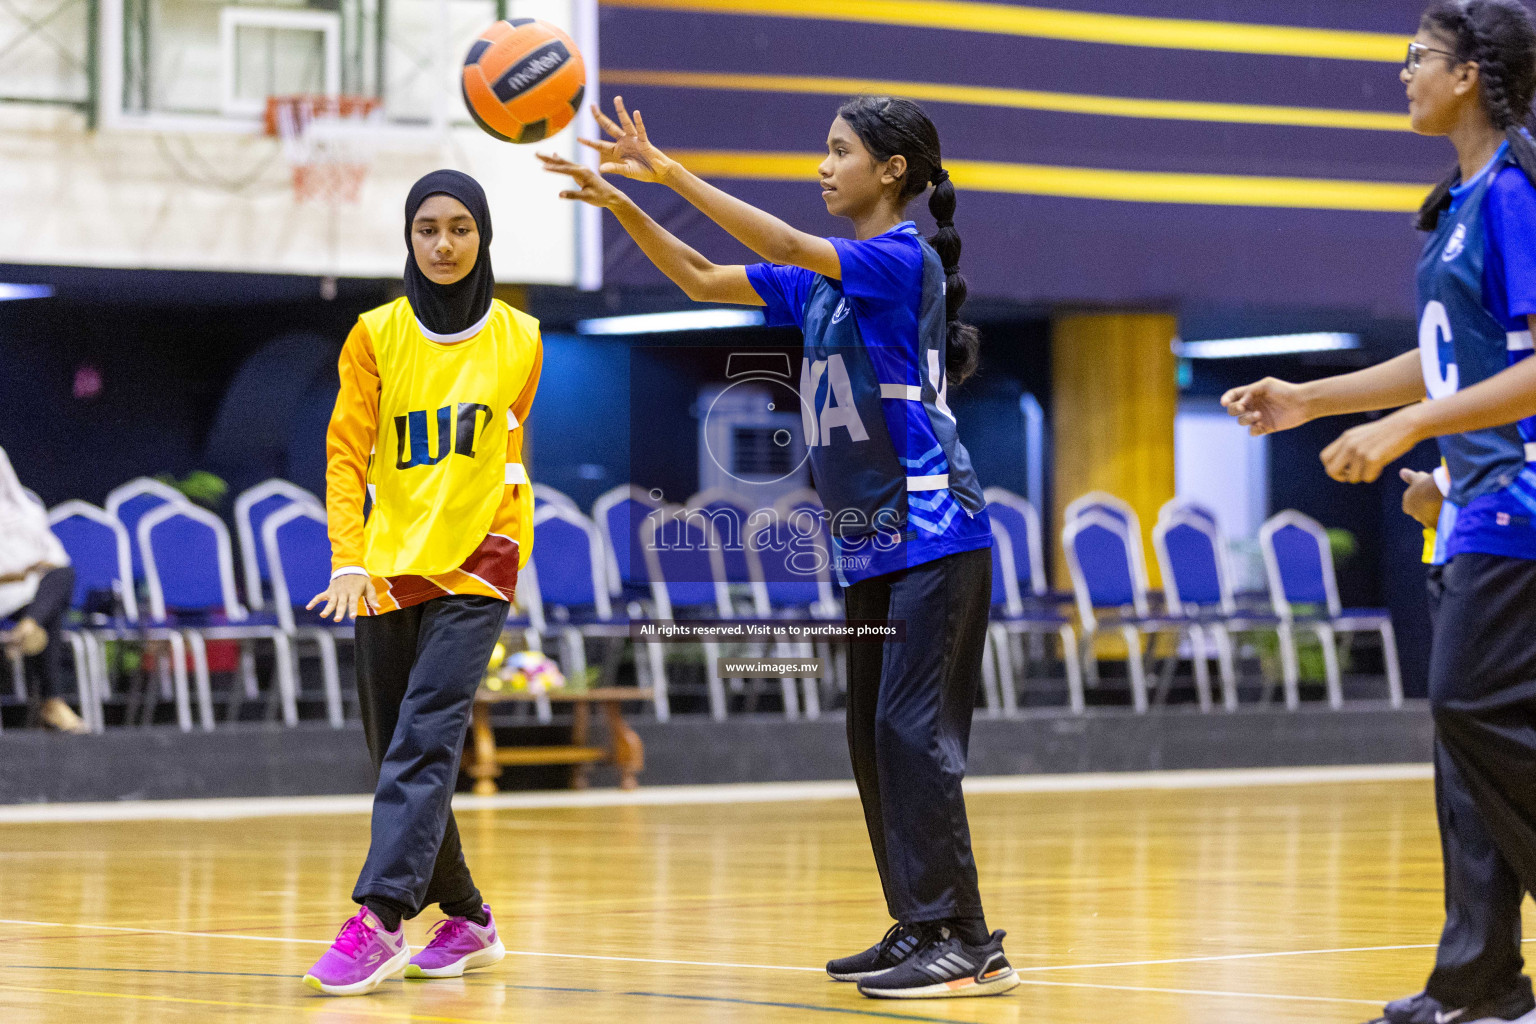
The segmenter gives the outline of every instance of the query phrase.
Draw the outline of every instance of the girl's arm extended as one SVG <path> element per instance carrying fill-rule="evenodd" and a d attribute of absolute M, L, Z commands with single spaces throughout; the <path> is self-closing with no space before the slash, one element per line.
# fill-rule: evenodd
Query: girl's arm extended
<path fill-rule="evenodd" d="M 659 225 L 631 200 L 592 169 L 557 156 L 539 154 L 547 170 L 571 177 L 580 189 L 561 191 L 560 196 L 610 210 L 649 259 L 694 301 L 760 305 L 765 303 L 749 282 L 745 267 L 716 265 Z"/>
<path fill-rule="evenodd" d="M 1536 415 L 1536 359 L 1529 357 L 1490 378 L 1444 398 L 1403 409 L 1397 414 L 1404 417 L 1415 438 L 1414 442 L 1449 434 L 1470 432 L 1508 424 Z"/>
<path fill-rule="evenodd" d="M 579 140 L 601 154 L 601 171 L 621 174 L 636 180 L 651 181 L 667 185 L 764 260 L 774 263 L 801 267 L 834 279 L 842 278 L 837 251 L 827 239 L 806 233 L 700 179 L 676 161 L 669 158 L 650 142 L 640 111 L 629 114 L 621 97 L 615 97 L 616 123 L 593 104 L 594 117 L 614 141 Z"/>
<path fill-rule="evenodd" d="M 1321 417 L 1401 407 L 1422 400 L 1426 394 L 1418 351 L 1413 350 L 1366 369 L 1300 384 L 1269 378 L 1227 391 L 1221 398 L 1223 406 L 1256 436 L 1296 427 Z"/>
<path fill-rule="evenodd" d="M 1509 424 L 1536 414 L 1536 358 L 1529 357 L 1481 382 L 1443 398 L 1410 406 L 1372 423 L 1365 424 L 1345 432 L 1323 452 L 1323 461 L 1331 477 L 1346 482 L 1369 482 L 1375 480 L 1384 468 L 1422 441 L 1444 435 L 1469 432 Z M 1529 324 L 1536 329 L 1536 316 L 1526 318 Z"/>

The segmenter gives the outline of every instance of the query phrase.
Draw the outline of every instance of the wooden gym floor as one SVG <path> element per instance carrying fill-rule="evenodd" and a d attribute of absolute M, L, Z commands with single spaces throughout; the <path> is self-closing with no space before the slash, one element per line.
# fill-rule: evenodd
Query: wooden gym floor
<path fill-rule="evenodd" d="M 1440 868 L 1430 783 L 1421 769 L 1413 778 L 1185 789 L 1105 789 L 1071 792 L 993 792 L 979 779 L 969 802 L 990 925 L 1008 929 L 1007 951 L 1026 983 L 1001 998 L 904 1003 L 870 1001 L 823 976 L 819 964 L 876 940 L 887 926 L 857 803 L 849 800 L 462 810 L 459 818 L 471 866 L 495 910 L 509 955 L 502 964 L 459 980 L 388 983 L 368 998 L 327 999 L 297 980 L 351 911 L 348 895 L 366 846 L 367 818 L 355 813 L 242 819 L 0 823 L 0 1018 L 5 1024 L 296 1021 L 348 1024 L 386 1021 L 691 1022 L 875 1021 L 1352 1024 L 1372 1016 L 1382 1001 L 1421 988 L 1441 922 Z M 429 912 L 406 927 L 418 946 L 434 918 Z"/>

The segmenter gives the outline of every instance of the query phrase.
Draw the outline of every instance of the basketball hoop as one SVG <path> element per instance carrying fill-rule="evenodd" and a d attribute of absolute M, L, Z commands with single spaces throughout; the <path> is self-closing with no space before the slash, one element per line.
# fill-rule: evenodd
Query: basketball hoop
<path fill-rule="evenodd" d="M 294 95 L 268 98 L 265 119 L 266 134 L 282 138 L 285 157 L 291 168 L 294 194 L 298 202 L 316 200 L 332 204 L 356 202 L 371 159 L 370 128 L 381 121 L 381 104 L 377 98 L 353 96 Z"/>

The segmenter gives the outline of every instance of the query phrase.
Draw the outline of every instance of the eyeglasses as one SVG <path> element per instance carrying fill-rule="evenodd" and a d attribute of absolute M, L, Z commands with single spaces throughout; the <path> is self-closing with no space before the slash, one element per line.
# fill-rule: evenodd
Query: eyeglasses
<path fill-rule="evenodd" d="M 1456 55 L 1452 52 L 1425 46 L 1416 42 L 1412 42 L 1408 44 L 1404 65 L 1405 70 L 1410 77 L 1415 74 L 1421 65 L 1426 54 L 1440 54 L 1454 59 Z"/>

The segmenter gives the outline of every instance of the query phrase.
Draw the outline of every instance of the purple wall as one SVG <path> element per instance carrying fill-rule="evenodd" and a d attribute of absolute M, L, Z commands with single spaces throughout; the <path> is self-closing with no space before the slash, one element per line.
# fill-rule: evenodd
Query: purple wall
<path fill-rule="evenodd" d="M 1406 213 L 1168 204 L 967 191 L 957 175 L 961 193 L 957 215 L 973 295 L 1032 302 L 1175 306 L 1186 303 L 1340 307 L 1380 314 L 1412 313 L 1411 270 L 1419 242 Z M 602 8 L 602 59 L 605 75 L 635 70 L 848 77 L 961 84 L 1101 95 L 1404 113 L 1403 90 L 1391 63 L 1134 47 L 959 31 L 623 7 Z M 1447 142 L 1398 132 L 1129 118 L 926 102 L 942 136 L 946 158 L 1127 170 L 1299 177 L 1431 184 L 1453 160 Z M 820 151 L 839 96 L 613 84 L 604 82 L 603 102 L 619 92 L 643 110 L 657 143 L 674 150 Z M 1346 4 L 1275 0 L 1261 6 L 1264 23 L 1362 30 L 1411 37 L 1419 3 L 1367 0 Z M 808 230 L 839 235 L 846 226 L 825 214 L 813 177 L 802 183 L 731 179 L 723 186 Z M 645 207 L 711 258 L 744 261 L 752 257 L 670 194 L 649 185 L 629 189 Z M 1153 16 L 1253 21 L 1255 4 L 1210 0 L 1074 0 L 1069 9 Z M 610 219 L 606 231 L 606 275 L 615 286 L 652 286 L 663 281 Z M 920 224 L 931 228 L 921 201 L 912 208 Z"/>

